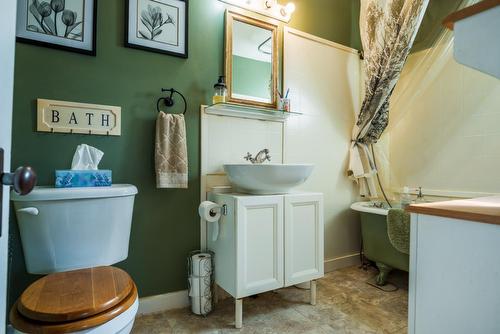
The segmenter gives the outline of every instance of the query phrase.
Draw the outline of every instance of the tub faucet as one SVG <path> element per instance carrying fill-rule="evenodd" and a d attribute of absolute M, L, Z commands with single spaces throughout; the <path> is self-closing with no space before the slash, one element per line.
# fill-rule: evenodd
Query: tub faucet
<path fill-rule="evenodd" d="M 244 158 L 244 159 L 251 162 L 253 164 L 261 164 L 267 160 L 267 161 L 271 161 L 271 157 L 269 154 L 269 150 L 267 149 L 263 149 L 257 153 L 255 157 L 252 157 L 252 156 L 249 151 Z"/>
<path fill-rule="evenodd" d="M 426 202 L 426 201 L 422 192 L 422 188 L 421 186 L 417 188 L 418 192 L 417 193 L 416 202 L 418 203 L 422 202 Z"/>

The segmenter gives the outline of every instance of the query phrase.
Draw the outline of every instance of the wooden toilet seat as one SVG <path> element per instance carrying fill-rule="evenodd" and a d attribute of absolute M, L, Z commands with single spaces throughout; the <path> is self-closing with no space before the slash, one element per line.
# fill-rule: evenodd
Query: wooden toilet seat
<path fill-rule="evenodd" d="M 114 318 L 127 310 L 135 301 L 137 297 L 137 290 L 133 281 L 126 272 L 116 267 L 106 266 L 51 274 L 39 279 L 26 289 L 10 311 L 10 321 L 15 328 L 26 333 L 45 333 L 50 334 L 74 332 L 98 326 Z"/>

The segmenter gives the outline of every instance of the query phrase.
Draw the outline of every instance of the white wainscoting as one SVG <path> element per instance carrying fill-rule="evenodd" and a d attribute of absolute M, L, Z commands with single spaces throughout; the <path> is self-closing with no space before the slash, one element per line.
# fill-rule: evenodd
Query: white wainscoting
<path fill-rule="evenodd" d="M 240 118 L 237 113 L 218 115 L 205 112 L 205 106 L 201 106 L 201 178 L 200 201 L 206 200 L 206 194 L 215 186 L 229 186 L 228 181 L 223 170 L 223 163 L 245 163 L 244 157 L 248 151 L 253 155 L 264 148 L 269 148 L 273 163 L 283 163 L 284 120 L 269 120 L 263 115 L 260 119 L 258 115 L 250 117 L 242 113 Z M 206 249 L 206 224 L 201 219 L 201 241 L 201 249 Z"/>
<path fill-rule="evenodd" d="M 302 186 L 300 190 L 324 193 L 325 221 L 325 259 L 336 259 L 359 252 L 360 243 L 359 226 L 359 215 L 350 209 L 350 205 L 358 200 L 358 193 L 352 181 L 347 178 L 346 172 L 351 133 L 355 120 L 355 114 L 360 106 L 360 63 L 358 51 L 287 27 L 284 39 L 284 79 L 285 89 L 290 88 L 291 107 L 292 111 L 301 112 L 302 116 L 290 118 L 286 123 L 284 154 L 286 163 L 314 163 L 316 166 L 309 180 Z M 333 260 L 325 267 L 325 271 L 331 266 L 339 261 Z M 347 259 L 339 262 L 350 263 Z"/>
<path fill-rule="evenodd" d="M 313 174 L 300 190 L 324 193 L 325 217 L 325 258 L 330 260 L 324 269 L 343 267 L 339 263 L 350 264 L 355 262 L 356 256 L 344 256 L 359 253 L 359 216 L 349 208 L 352 203 L 358 201 L 357 190 L 353 183 L 346 177 L 346 171 L 351 132 L 354 122 L 356 112 L 360 106 L 361 76 L 361 63 L 358 56 L 358 51 L 290 28 L 286 28 L 284 42 L 284 89 L 290 88 L 292 111 L 300 112 L 304 114 L 281 121 L 265 119 L 251 119 L 247 117 L 235 115 L 228 116 L 205 113 L 205 107 L 201 107 L 201 184 L 200 199 L 205 201 L 207 191 L 214 186 L 225 186 L 229 185 L 222 168 L 223 163 L 236 163 L 243 162 L 243 156 L 248 152 L 254 154 L 263 148 L 269 148 L 274 162 L 299 163 L 315 163 Z M 206 225 L 201 221 L 201 246 L 203 250 L 206 245 Z"/>

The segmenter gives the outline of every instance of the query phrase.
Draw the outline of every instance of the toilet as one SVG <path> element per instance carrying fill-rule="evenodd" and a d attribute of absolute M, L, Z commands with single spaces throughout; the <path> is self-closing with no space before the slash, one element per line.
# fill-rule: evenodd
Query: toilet
<path fill-rule="evenodd" d="M 23 196 L 11 193 L 19 227 L 27 272 L 34 274 L 42 274 L 46 275 L 33 283 L 23 292 L 10 311 L 9 317 L 15 333 L 127 334 L 131 331 L 138 308 L 138 297 L 136 285 L 126 272 L 111 265 L 127 259 L 134 201 L 138 189 L 132 185 L 114 185 L 110 187 L 71 188 L 36 187 L 30 194 Z"/>

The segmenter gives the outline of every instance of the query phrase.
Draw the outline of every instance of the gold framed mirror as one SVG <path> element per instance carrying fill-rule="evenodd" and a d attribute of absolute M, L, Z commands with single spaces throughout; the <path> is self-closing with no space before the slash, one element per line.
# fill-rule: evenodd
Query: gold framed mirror
<path fill-rule="evenodd" d="M 228 102 L 247 104 L 261 107 L 276 108 L 278 87 L 279 37 L 279 25 L 272 19 L 262 19 L 245 15 L 227 9 L 226 14 L 225 41 L 225 72 L 228 89 Z"/>

